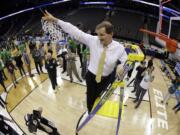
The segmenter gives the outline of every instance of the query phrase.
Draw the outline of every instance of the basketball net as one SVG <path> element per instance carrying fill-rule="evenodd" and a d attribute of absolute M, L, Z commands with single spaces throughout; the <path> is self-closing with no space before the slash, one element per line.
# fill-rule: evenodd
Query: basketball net
<path fill-rule="evenodd" d="M 49 22 L 42 19 L 41 20 L 42 28 L 45 34 L 49 34 L 50 38 L 51 41 L 56 42 L 64 39 L 63 38 L 62 32 L 63 32 L 61 28 L 60 29 L 60 25 L 59 27 L 55 22 Z"/>

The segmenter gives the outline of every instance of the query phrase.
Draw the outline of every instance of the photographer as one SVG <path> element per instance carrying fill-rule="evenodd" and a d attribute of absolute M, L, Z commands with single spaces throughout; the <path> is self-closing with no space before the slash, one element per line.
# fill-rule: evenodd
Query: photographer
<path fill-rule="evenodd" d="M 38 132 L 37 131 L 37 129 L 38 129 L 45 132 L 50 135 L 60 135 L 60 132 L 59 134 L 56 127 L 54 127 L 54 124 L 46 119 L 47 118 L 42 117 L 42 110 L 43 112 L 42 108 L 38 108 L 38 110 L 33 110 L 33 113 L 31 114 L 26 114 L 25 117 L 26 124 L 28 127 L 29 132 L 34 133 Z"/>

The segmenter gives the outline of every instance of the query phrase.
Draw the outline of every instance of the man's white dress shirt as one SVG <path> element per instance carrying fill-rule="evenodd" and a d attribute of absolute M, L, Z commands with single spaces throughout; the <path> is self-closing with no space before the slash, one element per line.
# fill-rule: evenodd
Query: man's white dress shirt
<path fill-rule="evenodd" d="M 94 36 L 86 33 L 78 29 L 78 28 L 67 22 L 61 21 L 63 20 L 58 20 L 57 24 L 67 33 L 73 38 L 88 46 L 90 50 L 90 62 L 88 68 L 89 71 L 96 75 L 98 68 L 99 60 L 103 51 L 103 46 L 100 41 L 98 37 L 99 36 Z M 102 76 L 108 76 L 114 69 L 116 65 L 118 60 L 123 64 L 127 59 L 127 55 L 126 53 L 123 45 L 116 41 L 112 40 L 112 41 L 108 46 L 106 50 L 106 57 Z"/>

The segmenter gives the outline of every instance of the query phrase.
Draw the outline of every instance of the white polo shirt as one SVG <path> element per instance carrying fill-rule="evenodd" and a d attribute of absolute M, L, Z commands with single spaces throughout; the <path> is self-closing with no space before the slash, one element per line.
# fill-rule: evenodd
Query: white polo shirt
<path fill-rule="evenodd" d="M 100 57 L 103 51 L 103 46 L 100 41 L 98 37 L 99 36 L 94 36 L 86 33 L 80 30 L 76 27 L 69 23 L 65 22 L 61 20 L 58 20 L 57 24 L 67 33 L 73 38 L 88 46 L 90 50 L 90 62 L 88 68 L 89 71 L 96 75 Z M 121 61 L 122 65 L 127 59 L 127 55 L 125 51 L 124 46 L 118 42 L 113 40 L 108 46 L 106 50 L 106 57 L 103 72 L 103 76 L 108 76 L 114 69 L 118 60 Z"/>

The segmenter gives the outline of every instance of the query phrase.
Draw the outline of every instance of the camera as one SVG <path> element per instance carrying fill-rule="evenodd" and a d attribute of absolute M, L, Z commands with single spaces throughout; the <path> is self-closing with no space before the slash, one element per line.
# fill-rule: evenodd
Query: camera
<path fill-rule="evenodd" d="M 25 118 L 26 125 L 28 126 L 28 129 L 30 133 L 34 133 L 38 131 L 37 130 L 40 124 L 41 115 L 39 111 L 35 110 L 34 109 L 32 114 L 26 114 L 24 118 Z"/>
<path fill-rule="evenodd" d="M 30 133 L 36 133 L 38 129 L 45 132 L 50 135 L 60 135 L 60 134 L 57 129 L 52 122 L 43 117 L 42 116 L 42 108 L 37 109 L 39 110 L 33 110 L 33 113 L 31 114 L 26 114 L 24 117 L 26 124 Z"/>

